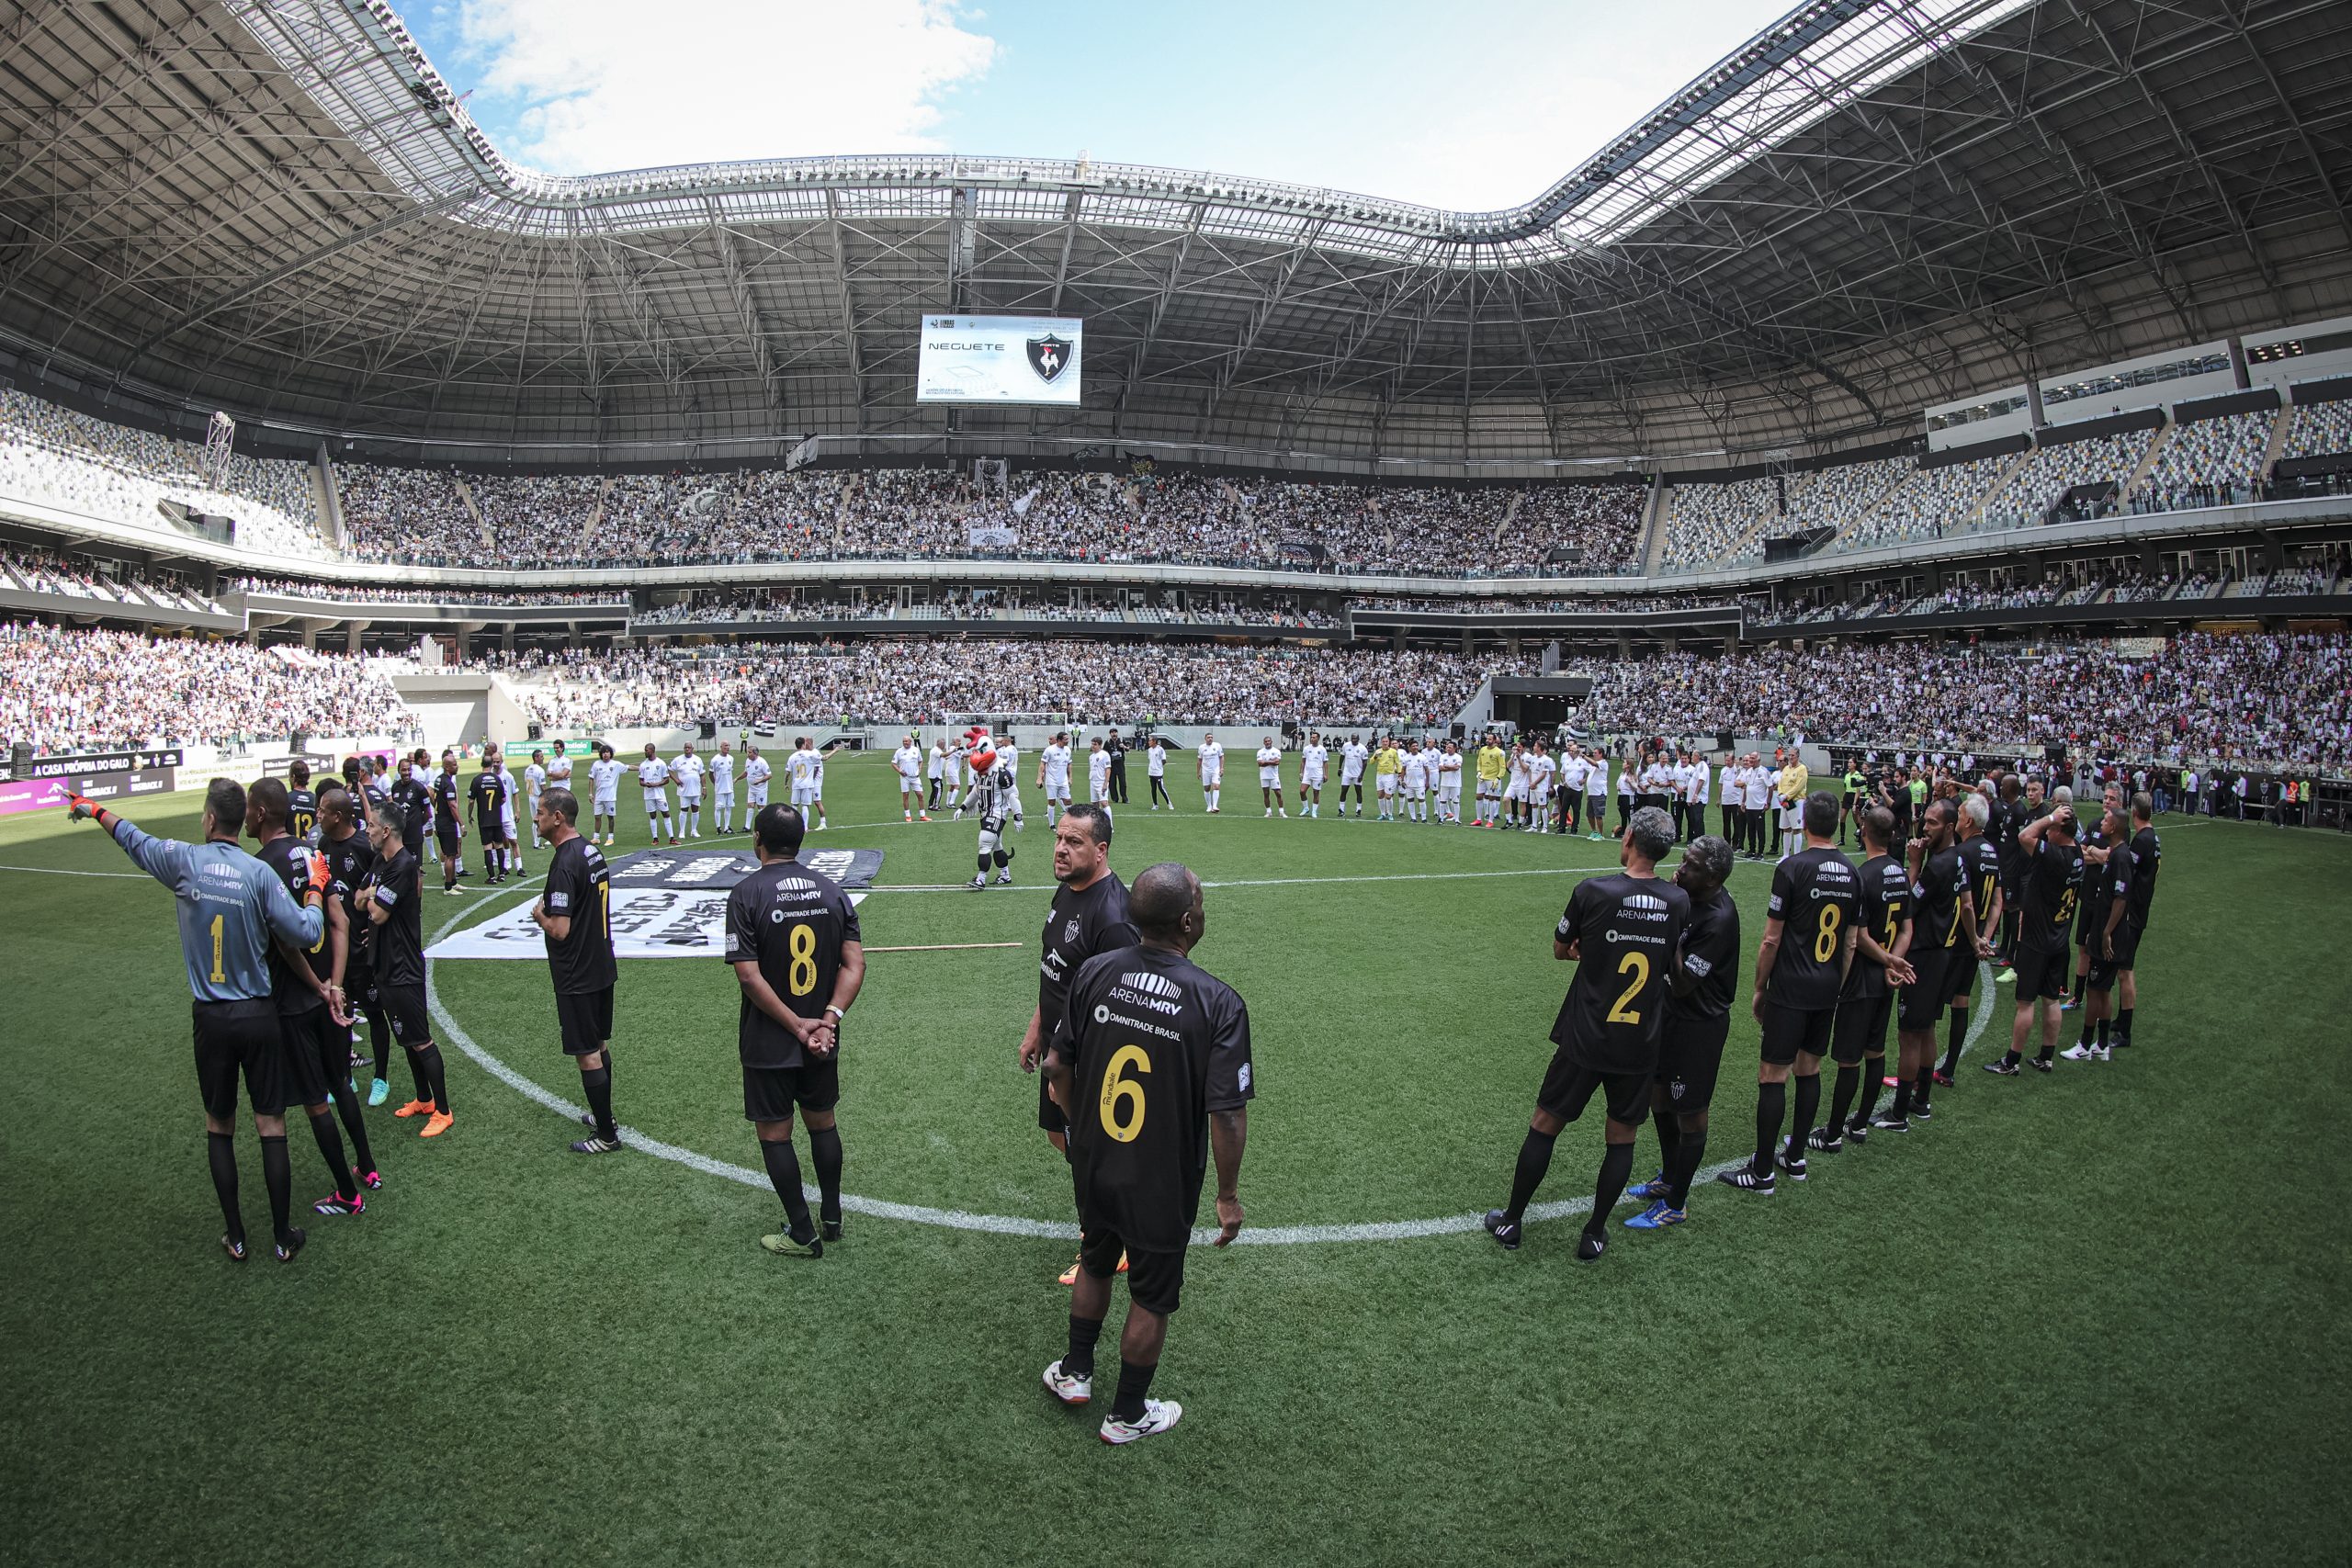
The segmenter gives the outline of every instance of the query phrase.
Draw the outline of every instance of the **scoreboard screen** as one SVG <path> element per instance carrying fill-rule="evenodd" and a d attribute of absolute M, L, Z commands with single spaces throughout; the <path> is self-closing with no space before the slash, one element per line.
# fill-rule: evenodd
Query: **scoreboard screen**
<path fill-rule="evenodd" d="M 1071 318 L 935 315 L 922 316 L 917 392 L 918 403 L 1080 405 L 1082 374 L 1082 320 Z"/>

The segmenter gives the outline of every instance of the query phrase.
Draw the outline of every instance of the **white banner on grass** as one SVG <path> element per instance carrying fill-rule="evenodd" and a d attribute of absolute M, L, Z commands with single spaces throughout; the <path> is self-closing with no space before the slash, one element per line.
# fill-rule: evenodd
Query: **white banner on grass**
<path fill-rule="evenodd" d="M 724 922 L 729 889 L 684 889 L 639 886 L 612 889 L 611 919 L 616 953 L 618 958 L 719 958 L 724 947 Z M 427 951 L 434 959 L 544 959 L 543 935 L 529 916 L 534 904 L 525 903 L 476 925 L 458 931 Z M 867 897 L 863 891 L 848 895 L 854 906 Z"/>

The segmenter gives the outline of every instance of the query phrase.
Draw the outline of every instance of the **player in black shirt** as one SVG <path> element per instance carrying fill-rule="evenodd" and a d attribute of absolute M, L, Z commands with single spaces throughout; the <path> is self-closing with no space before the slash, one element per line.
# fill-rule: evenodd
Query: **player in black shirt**
<path fill-rule="evenodd" d="M 1858 874 L 1860 902 L 1855 922 L 1856 952 L 1840 991 L 1833 1026 L 1832 1056 L 1838 1068 L 1831 1098 L 1831 1115 L 1826 1126 L 1808 1130 L 1807 1145 L 1822 1152 L 1839 1153 L 1846 1139 L 1864 1141 L 1883 1074 L 1886 1034 L 1898 988 L 1914 984 L 1918 976 L 1907 955 L 1916 935 L 1911 879 L 1903 863 L 1889 856 L 1896 819 L 1888 805 L 1870 804 L 1856 815 L 1857 836 L 1867 856 Z M 1849 1128 L 1847 1116 L 1860 1093 L 1860 1103 Z"/>
<path fill-rule="evenodd" d="M 2118 934 L 2116 963 L 2120 973 L 2118 1010 L 2112 1039 L 2114 1046 L 2130 1047 L 2136 999 L 2136 962 L 2152 908 L 2162 854 L 2159 836 L 2153 828 L 2154 803 L 2148 792 L 2134 793 L 2131 800 L 2132 874 L 2124 923 Z"/>
<path fill-rule="evenodd" d="M 1762 1027 L 1755 1156 L 1747 1168 L 1718 1173 L 1717 1180 L 1739 1190 L 1769 1195 L 1775 1190 L 1774 1153 L 1787 1105 L 1787 1085 L 1792 1071 L 1797 1080 L 1794 1122 L 1780 1161 L 1793 1181 L 1806 1179 L 1804 1142 L 1819 1102 L 1819 1065 L 1830 1047 L 1837 1004 L 1854 956 L 1860 883 L 1853 866 L 1834 846 L 1840 808 L 1836 795 L 1819 790 L 1807 796 L 1801 809 L 1806 847 L 1781 859 L 1774 868 L 1765 931 L 1755 962 L 1752 1010 Z"/>
<path fill-rule="evenodd" d="M 445 874 L 444 894 L 455 895 L 460 892 L 456 884 L 459 874 L 463 827 L 463 790 L 458 777 L 458 762 L 454 754 L 444 756 L 441 772 L 432 776 L 429 790 L 435 832 Z"/>
<path fill-rule="evenodd" d="M 277 1007 L 289 1100 L 306 1109 L 314 1136 L 335 1186 L 331 1195 L 313 1203 L 314 1212 L 328 1216 L 356 1214 L 366 1206 L 329 1102 L 333 1100 L 356 1135 L 361 1167 L 374 1174 L 358 1100 L 348 1077 L 348 1014 L 337 979 L 349 932 L 342 902 L 334 894 L 330 864 L 329 893 L 322 903 L 326 918 L 319 941 L 306 951 L 274 941 L 270 955 L 272 992 Z M 247 831 L 259 842 L 256 855 L 297 897 L 311 886 L 313 853 L 288 831 L 289 789 L 276 778 L 263 778 L 247 792 Z"/>
<path fill-rule="evenodd" d="M 2041 1052 L 2032 1062 L 2039 1071 L 2049 1072 L 2054 1060 L 2071 929 L 2082 893 L 2084 860 L 2075 840 L 2075 821 L 2071 806 L 2062 805 L 2023 826 L 2018 837 L 2016 971 L 2017 1002 L 2010 1049 L 1999 1061 L 1986 1064 L 1985 1071 L 2015 1077 L 2038 1011 L 2041 1016 Z"/>
<path fill-rule="evenodd" d="M 2062 1055 L 2069 1061 L 2106 1061 L 2111 1059 L 2110 1030 L 2119 953 L 2126 942 L 2127 916 L 2134 868 L 2129 821 L 2118 804 L 2120 791 L 2111 785 L 2098 836 L 2105 847 L 2096 852 L 2086 846 L 2079 952 L 2086 966 L 2080 977 L 2084 998 L 2081 1038 Z"/>
<path fill-rule="evenodd" d="M 787 1230 L 761 1238 L 770 1252 L 820 1258 L 824 1241 L 841 1239 L 842 1147 L 837 1124 L 839 1031 L 862 986 L 865 965 L 860 924 L 853 903 L 836 882 L 796 861 L 807 827 L 799 810 L 775 803 L 761 809 L 752 828 L 761 868 L 730 891 L 726 912 L 726 957 L 740 985 L 739 1044 L 745 1115 L 754 1125 L 766 1171 L 787 1213 Z M 821 1235 L 808 1209 L 791 1135 L 796 1105 L 807 1119 L 820 1190 Z"/>
<path fill-rule="evenodd" d="M 1871 1122 L 1872 1129 L 1907 1133 L 1913 1115 L 1928 1120 L 1934 1075 L 1936 1026 L 1957 984 L 1964 1004 L 1971 975 L 1990 945 L 1981 942 L 1973 880 L 1957 835 L 1970 805 L 1983 806 L 1972 796 L 1969 801 L 1930 801 L 1922 818 L 1922 835 L 1906 845 L 1906 865 L 1916 900 L 1913 942 L 1905 955 L 1917 977 L 1902 988 L 1897 1015 L 1899 1058 L 1894 1102 L 1888 1113 Z M 1955 1031 L 1952 1049 L 1958 1051 L 1962 1036 Z"/>
<path fill-rule="evenodd" d="M 413 854 L 422 852 L 427 840 L 431 818 L 431 798 L 429 763 L 425 753 L 421 748 L 413 758 L 399 758 L 396 768 L 397 777 L 388 792 L 389 799 L 400 807 L 402 818 L 402 840 Z"/>
<path fill-rule="evenodd" d="M 1069 980 L 1087 959 L 1140 941 L 1127 913 L 1127 889 L 1107 864 L 1113 829 L 1110 814 L 1099 805 L 1082 802 L 1065 810 L 1054 827 L 1053 867 L 1057 887 L 1048 908 L 1042 938 L 1038 1001 L 1017 1050 L 1017 1063 L 1024 1073 L 1035 1073 L 1065 1010 Z M 1066 1152 L 1068 1122 L 1064 1108 L 1053 1100 L 1051 1077 L 1039 1077 L 1037 1122 L 1057 1152 Z M 1074 1260 L 1059 1282 L 1074 1284 L 1079 1266 Z"/>
<path fill-rule="evenodd" d="M 506 836 L 504 822 L 510 801 L 500 755 L 495 748 L 486 749 L 481 758 L 480 770 L 469 784 L 468 803 L 484 854 L 485 885 L 502 885 L 506 875 Z"/>
<path fill-rule="evenodd" d="M 1933 1075 L 1934 1081 L 1949 1086 L 1954 1082 L 1953 1075 L 1965 1040 L 1972 987 L 1983 967 L 1981 959 L 1990 957 L 2007 919 L 1998 847 L 1989 829 L 2000 807 L 1990 791 L 1981 790 L 1961 800 L 1959 853 L 1979 942 L 1980 961 L 1958 960 L 1950 966 L 1952 990 L 1947 1053 Z"/>
<path fill-rule="evenodd" d="M 617 971 L 611 931 L 609 870 L 597 845 L 575 830 L 579 802 L 570 790 L 555 786 L 539 795 L 533 827 L 539 839 L 554 849 L 541 899 L 533 906 L 532 918 L 542 931 L 554 987 L 561 1049 L 577 1062 L 590 1111 L 586 1119 L 594 1134 L 571 1145 L 572 1152 L 593 1155 L 615 1152 L 622 1146 L 612 1110 L 610 1041 Z"/>
<path fill-rule="evenodd" d="M 1050 1034 L 1044 1065 L 1062 1102 L 1073 1108 L 1068 1137 L 1081 1214 L 1080 1273 L 1070 1292 L 1068 1348 L 1043 1374 L 1046 1388 L 1066 1404 L 1091 1399 L 1094 1355 L 1119 1260 L 1131 1257 L 1130 1307 L 1120 1339 L 1121 1365 L 1114 1404 L 1099 1432 L 1105 1443 L 1123 1444 L 1170 1429 L 1182 1415 L 1180 1404 L 1146 1397 L 1181 1293 L 1186 1250 L 1212 1155 L 1216 1179 L 1217 1246 L 1230 1244 L 1245 1220 L 1237 1185 L 1248 1134 L 1246 1102 L 1255 1095 L 1248 1014 L 1241 998 L 1188 957 L 1206 930 L 1200 881 L 1181 863 L 1148 867 L 1134 886 L 1129 908 L 1140 942 L 1091 956 L 1070 978 L 1064 1011 Z"/>
<path fill-rule="evenodd" d="M 380 1106 L 389 1096 L 388 1070 L 391 1032 L 374 983 L 369 922 L 356 902 L 357 891 L 376 864 L 376 855 L 359 824 L 362 816 L 350 791 L 329 786 L 320 793 L 320 850 L 329 862 L 332 890 L 343 906 L 349 935 L 343 972 L 336 979 L 346 996 L 346 1012 L 365 1016 L 368 1027 L 373 1066 L 368 1106 Z M 362 1164 L 371 1164 L 363 1151 Z"/>
<path fill-rule="evenodd" d="M 1664 1164 L 1657 1177 L 1631 1190 L 1631 1197 L 1649 1201 L 1649 1207 L 1623 1222 L 1628 1228 L 1649 1231 L 1679 1224 L 1686 1218 L 1689 1190 L 1703 1155 L 1709 1107 L 1728 1029 L 1740 947 L 1738 909 L 1724 886 L 1736 857 L 1729 840 L 1704 834 L 1686 845 L 1674 882 L 1690 899 L 1691 910 L 1664 1008 L 1658 1062 L 1651 1084 L 1652 1119 L 1659 1136 Z"/>
<path fill-rule="evenodd" d="M 369 943 L 378 996 L 396 1038 L 406 1053 L 416 1087 L 416 1097 L 394 1111 L 396 1118 L 425 1117 L 423 1137 L 437 1137 L 453 1123 L 443 1058 L 432 1037 L 425 1000 L 421 909 L 421 867 L 404 840 L 404 817 L 397 805 L 387 805 L 370 821 L 368 836 L 378 860 L 358 890 L 357 901 L 370 923 Z"/>
<path fill-rule="evenodd" d="M 2078 905 L 2074 937 L 2075 954 L 2073 991 L 2064 1007 L 2071 1010 L 2083 1005 L 2097 938 L 2108 909 L 2096 877 L 2086 874 L 2083 898 Z M 2110 784 L 2104 787 L 2100 807 L 2095 810 L 2085 808 L 2079 818 L 2082 830 L 2079 840 L 2087 865 L 2104 865 L 2111 845 L 2121 842 L 2121 838 L 2109 839 L 2108 815 L 2111 811 L 2120 822 L 2123 816 L 2123 795 L 2120 785 Z"/>
<path fill-rule="evenodd" d="M 1687 892 L 1656 876 L 1655 864 L 1675 843 L 1675 818 L 1664 807 L 1645 807 L 1634 813 L 1621 840 L 1621 874 L 1588 878 L 1577 885 L 1553 935 L 1555 959 L 1578 964 L 1550 1034 L 1556 1046 L 1516 1163 L 1509 1204 L 1485 1213 L 1483 1225 L 1507 1251 L 1521 1245 L 1524 1212 L 1548 1169 L 1557 1134 L 1582 1112 L 1596 1090 L 1605 1093 L 1604 1152 L 1593 1204 L 1575 1254 L 1581 1260 L 1598 1259 L 1605 1248 L 1608 1217 L 1628 1183 L 1637 1125 L 1659 1062 L 1663 1009 L 1692 904 Z"/>
<path fill-rule="evenodd" d="M 314 847 L 317 840 L 317 796 L 311 788 L 311 773 L 308 761 L 298 757 L 289 763 L 287 784 L 288 798 L 287 829 L 295 839 L 307 846 Z"/>

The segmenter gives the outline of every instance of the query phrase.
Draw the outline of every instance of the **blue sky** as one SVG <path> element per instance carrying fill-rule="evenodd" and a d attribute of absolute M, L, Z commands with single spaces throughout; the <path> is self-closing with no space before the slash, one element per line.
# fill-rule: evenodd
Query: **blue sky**
<path fill-rule="evenodd" d="M 410 0 L 401 15 L 485 129 L 512 157 L 553 173 L 586 173 L 707 159 L 937 150 L 1163 164 L 1325 186 L 1447 207 L 1487 208 L 1524 200 L 1779 15 L 1794 0 L 1497 0 L 1451 7 L 1391 0 L 1272 5 L 1205 0 L 1182 6 L 1035 3 L 955 6 L 941 0 Z"/>

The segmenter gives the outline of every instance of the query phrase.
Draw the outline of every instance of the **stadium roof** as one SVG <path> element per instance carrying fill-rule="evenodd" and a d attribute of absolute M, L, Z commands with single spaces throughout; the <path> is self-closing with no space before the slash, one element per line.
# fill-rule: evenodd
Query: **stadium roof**
<path fill-rule="evenodd" d="M 0 331 L 79 380 L 295 425 L 548 459 L 781 451 L 807 434 L 867 435 L 874 449 L 1026 453 L 1171 443 L 1244 461 L 1283 453 L 1450 466 L 1813 447 L 1917 430 L 1920 408 L 2050 372 L 2352 309 L 2352 8 L 2336 0 L 1808 0 L 1529 203 L 1470 214 L 1227 175 L 1057 161 L 926 155 L 775 160 L 561 179 L 514 166 L 477 130 L 383 0 L 109 0 L 64 6 L 10 0 L 0 14 Z M 912 399 L 917 317 L 939 310 L 1083 315 L 1088 326 L 1084 407 L 1072 411 L 917 409 Z"/>

